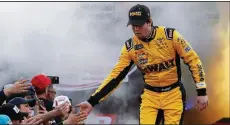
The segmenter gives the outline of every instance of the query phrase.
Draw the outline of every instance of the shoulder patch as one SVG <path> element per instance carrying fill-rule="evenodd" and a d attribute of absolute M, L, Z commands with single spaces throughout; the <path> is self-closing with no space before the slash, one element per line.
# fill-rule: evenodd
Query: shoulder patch
<path fill-rule="evenodd" d="M 173 33 L 175 29 L 173 28 L 165 28 L 164 31 L 165 31 L 166 39 L 171 40 L 173 39 Z"/>
<path fill-rule="evenodd" d="M 133 47 L 133 43 L 131 38 L 125 42 L 126 48 L 129 52 Z"/>

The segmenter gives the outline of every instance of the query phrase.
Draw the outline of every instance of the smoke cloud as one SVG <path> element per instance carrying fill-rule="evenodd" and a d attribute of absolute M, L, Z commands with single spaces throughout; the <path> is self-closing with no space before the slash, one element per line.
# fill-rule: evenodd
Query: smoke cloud
<path fill-rule="evenodd" d="M 0 56 L 0 78 L 2 86 L 22 77 L 30 79 L 35 75 L 39 73 L 43 73 L 51 75 L 56 75 L 60 77 L 60 84 L 86 84 L 84 78 L 88 78 L 97 77 L 96 82 L 101 82 L 111 70 L 116 63 L 120 53 L 120 49 L 126 40 L 133 36 L 130 27 L 126 27 L 128 19 L 127 15 L 130 8 L 138 2 L 59 2 L 8 2 L 0 3 L 0 41 L 0 47 L 1 51 Z M 200 56 L 205 70 L 210 71 L 210 65 L 214 62 L 210 62 L 211 58 L 217 57 L 221 56 L 221 50 L 223 46 L 220 45 L 218 37 L 215 31 L 215 26 L 220 22 L 220 14 L 226 15 L 229 23 L 229 11 L 220 13 L 217 7 L 215 2 L 139 2 L 137 3 L 146 5 L 151 9 L 154 25 L 160 25 L 175 28 L 188 40 L 196 51 Z M 94 114 L 99 112 L 106 113 L 118 113 L 119 123 L 138 123 L 138 119 L 139 105 L 137 104 L 143 83 L 141 76 L 139 71 L 134 71 L 128 78 L 128 82 L 124 83 L 105 101 L 97 107 Z M 186 114 L 200 113 L 195 110 L 195 99 L 196 93 L 192 78 L 187 66 L 182 65 L 183 79 L 188 97 L 188 103 L 192 109 Z M 59 90 L 58 95 L 62 94 L 67 95 L 73 99 L 73 103 L 76 104 L 87 99 L 91 95 L 94 90 L 80 91 L 69 91 Z M 223 116 L 218 116 L 204 123 L 211 123 Z M 207 81 L 211 81 L 210 76 L 209 72 L 207 72 Z M 195 120 L 188 119 L 190 124 Z M 225 6 L 227 10 L 229 10 L 229 6 Z M 132 106 L 136 108 L 127 108 Z M 200 124 L 204 121 L 198 121 Z"/>

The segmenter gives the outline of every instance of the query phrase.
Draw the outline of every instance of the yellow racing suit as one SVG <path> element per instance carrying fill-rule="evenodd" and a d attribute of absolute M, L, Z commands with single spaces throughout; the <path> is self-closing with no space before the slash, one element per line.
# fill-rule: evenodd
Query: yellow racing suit
<path fill-rule="evenodd" d="M 201 62 L 198 56 L 191 46 L 176 30 L 172 28 L 168 28 L 161 26 L 155 26 L 152 34 L 151 39 L 141 40 L 134 35 L 131 39 L 127 40 L 122 48 L 120 56 L 118 62 L 115 67 L 96 91 L 89 99 L 88 102 L 93 106 L 97 104 L 108 97 L 120 84 L 122 80 L 127 74 L 134 63 L 142 73 L 145 83 L 145 88 L 143 93 L 141 97 L 142 100 L 140 110 L 140 124 L 155 124 L 157 120 L 157 114 L 159 110 L 162 110 L 164 115 L 164 124 L 182 124 L 184 108 L 185 108 L 185 102 L 186 98 L 185 91 L 181 82 L 180 58 L 184 59 L 184 63 L 188 65 L 191 72 L 196 85 L 197 91 L 199 96 L 206 95 L 206 87 L 204 73 Z"/>

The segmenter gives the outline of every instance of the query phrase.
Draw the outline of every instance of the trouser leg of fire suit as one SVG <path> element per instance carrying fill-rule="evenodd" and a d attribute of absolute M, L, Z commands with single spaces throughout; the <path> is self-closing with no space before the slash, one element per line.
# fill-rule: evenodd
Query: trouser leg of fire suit
<path fill-rule="evenodd" d="M 140 124 L 155 124 L 160 121 L 157 120 L 164 120 L 164 124 L 182 124 L 183 120 L 184 111 L 185 105 L 186 96 L 185 91 L 183 86 L 181 85 L 169 91 L 165 92 L 159 92 L 161 93 L 151 91 L 146 89 L 145 89 L 143 94 L 141 95 L 142 101 L 141 99 L 140 116 Z M 161 117 L 156 120 L 157 118 L 158 112 L 159 110 L 163 110 L 163 118 Z"/>

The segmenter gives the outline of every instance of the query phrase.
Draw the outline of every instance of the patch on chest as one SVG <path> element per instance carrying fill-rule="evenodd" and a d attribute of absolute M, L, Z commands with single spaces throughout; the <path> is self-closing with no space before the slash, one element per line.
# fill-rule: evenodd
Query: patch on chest
<path fill-rule="evenodd" d="M 164 38 L 158 38 L 156 41 L 157 49 L 169 48 L 168 47 L 168 46 Z"/>
<path fill-rule="evenodd" d="M 139 66 L 146 64 L 148 62 L 148 58 L 146 57 L 148 57 L 146 53 L 142 51 L 143 52 L 136 53 L 137 57 L 137 61 L 138 65 L 141 65 Z"/>
<path fill-rule="evenodd" d="M 156 64 L 148 65 L 142 68 L 141 69 L 142 72 L 144 73 L 155 72 L 159 72 L 163 71 L 168 70 L 175 66 L 174 59 L 169 59 L 171 60 L 166 61 Z"/>
<path fill-rule="evenodd" d="M 133 44 L 132 39 L 130 39 L 125 42 L 125 43 L 127 51 L 129 51 L 133 48 Z"/>
<path fill-rule="evenodd" d="M 143 44 L 138 44 L 134 46 L 134 49 L 137 50 L 144 48 Z"/>

